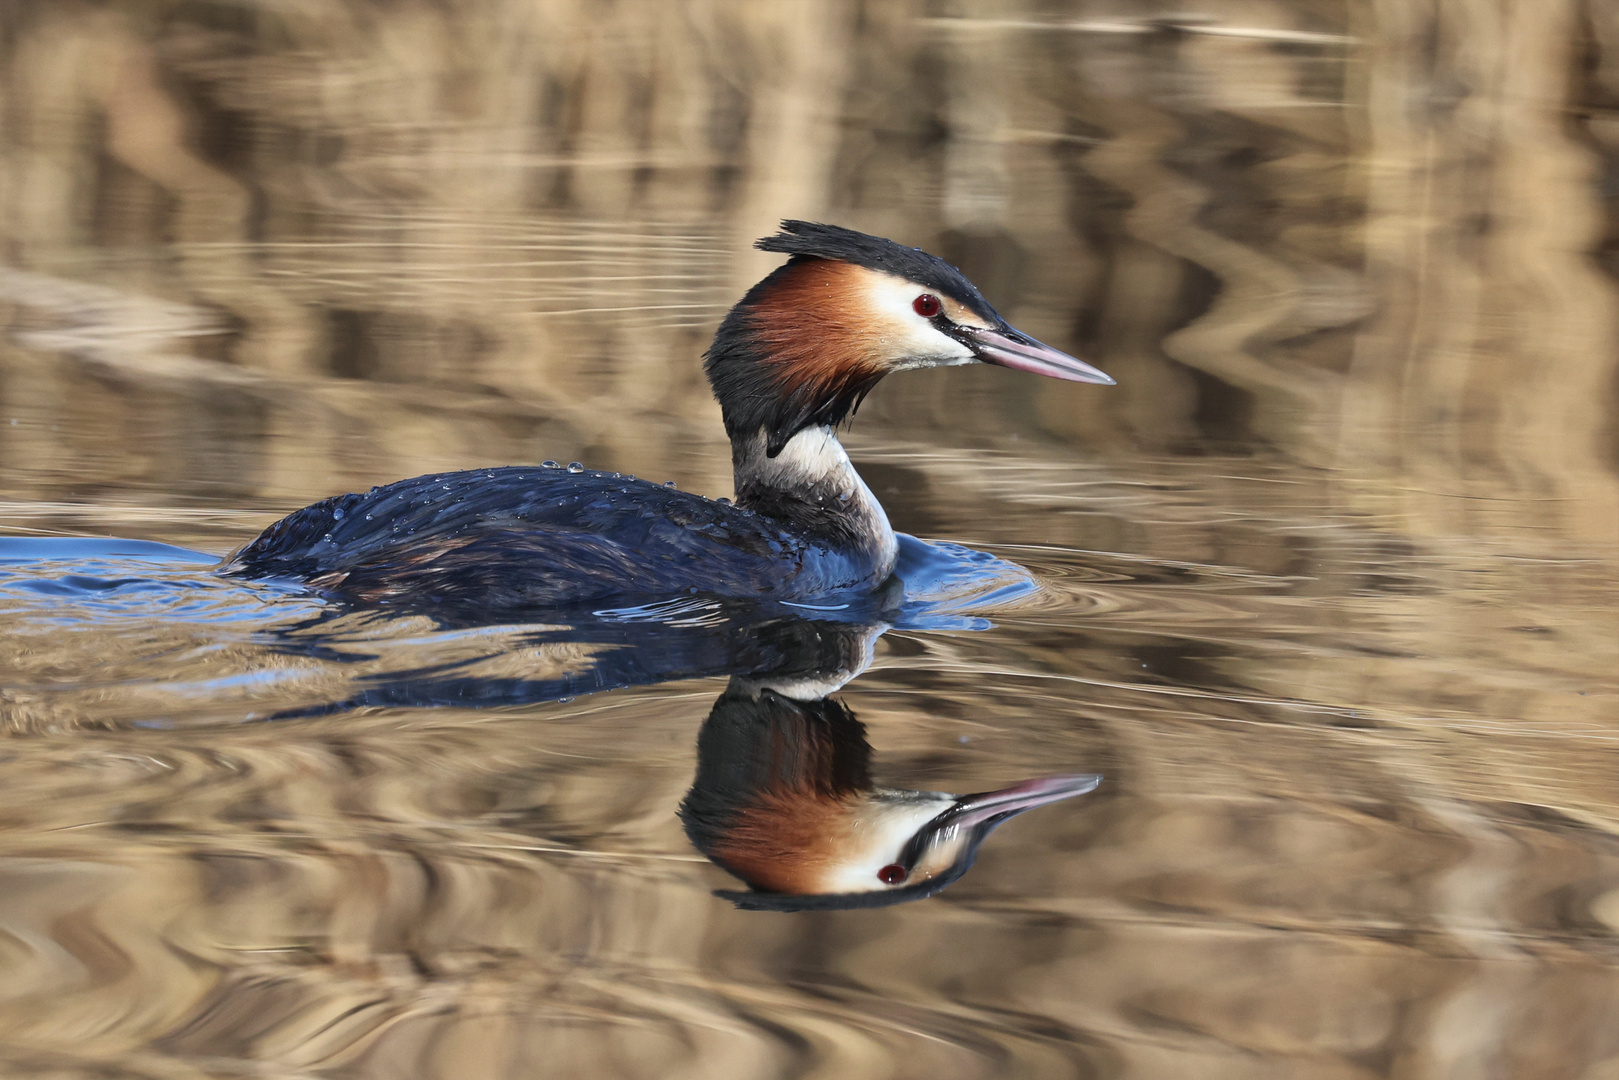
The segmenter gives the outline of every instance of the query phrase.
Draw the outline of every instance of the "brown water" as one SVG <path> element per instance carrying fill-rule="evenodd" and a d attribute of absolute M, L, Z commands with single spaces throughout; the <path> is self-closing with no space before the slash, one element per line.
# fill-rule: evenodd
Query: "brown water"
<path fill-rule="evenodd" d="M 0 588 L 0 1072 L 23 1077 L 1524 1077 L 1619 1078 L 1619 177 L 1619 15 L 1600 0 L 1248 0 L 1176 6 L 1213 21 L 1152 27 L 1141 4 L 360 0 L 12 1 L 0 14 L 0 514 Z M 626 655 L 545 627 L 460 627 L 339 612 L 292 588 L 232 584 L 158 549 L 40 547 L 53 536 L 126 537 L 221 554 L 308 500 L 434 469 L 570 458 L 727 495 L 728 454 L 696 360 L 725 306 L 775 261 L 746 248 L 785 215 L 839 221 L 947 254 L 1017 326 L 1109 370 L 1117 388 L 1072 387 L 990 368 L 900 375 L 878 388 L 848 444 L 901 530 L 971 545 L 1028 568 L 1038 589 L 964 593 L 882 634 L 872 666 L 835 695 L 864 722 L 882 785 L 971 792 L 1056 773 L 1104 773 L 1096 792 L 1027 813 L 992 837 L 971 873 L 937 897 L 877 911 L 751 912 L 711 895 L 736 884 L 690 846 L 674 813 L 694 775 L 696 733 L 725 684 L 726 659 L 602 693 L 556 691 Z"/>

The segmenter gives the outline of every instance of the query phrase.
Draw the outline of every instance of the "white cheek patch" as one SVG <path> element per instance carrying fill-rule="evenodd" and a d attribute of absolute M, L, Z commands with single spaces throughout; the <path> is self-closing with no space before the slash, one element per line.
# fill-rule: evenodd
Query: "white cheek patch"
<path fill-rule="evenodd" d="M 853 830 L 834 863 L 826 868 L 818 884 L 818 890 L 827 893 L 855 893 L 885 890 L 893 887 L 881 881 L 877 872 L 895 861 L 915 832 L 954 802 L 954 796 L 942 793 L 930 793 L 922 798 L 890 803 L 879 803 L 863 808 L 853 824 Z"/>
<path fill-rule="evenodd" d="M 974 362 L 975 357 L 966 346 L 936 329 L 930 320 L 917 313 L 913 305 L 917 297 L 930 291 L 899 276 L 873 271 L 865 271 L 862 292 L 866 302 L 866 313 L 883 340 L 879 348 L 892 369 L 933 366 L 949 366 Z M 960 306 L 948 301 L 953 309 L 960 310 Z M 954 311 L 947 310 L 954 322 Z"/>

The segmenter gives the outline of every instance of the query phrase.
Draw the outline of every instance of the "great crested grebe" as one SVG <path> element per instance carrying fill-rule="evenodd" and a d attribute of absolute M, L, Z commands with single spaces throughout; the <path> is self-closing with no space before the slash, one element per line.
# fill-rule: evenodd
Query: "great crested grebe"
<path fill-rule="evenodd" d="M 791 258 L 751 289 L 722 321 L 704 364 L 731 442 L 736 500 L 733 505 L 613 473 L 544 466 L 487 468 L 423 476 L 314 503 L 275 523 L 225 563 L 223 572 L 250 578 L 292 578 L 338 596 L 364 602 L 448 604 L 491 609 L 556 608 L 585 603 L 666 598 L 689 593 L 795 601 L 878 587 L 893 571 L 898 546 L 886 513 L 852 466 L 834 431 L 884 376 L 893 371 L 983 362 L 1073 381 L 1113 384 L 1109 375 L 1012 329 L 955 267 L 916 248 L 833 225 L 785 220 L 781 232 L 755 245 Z"/>

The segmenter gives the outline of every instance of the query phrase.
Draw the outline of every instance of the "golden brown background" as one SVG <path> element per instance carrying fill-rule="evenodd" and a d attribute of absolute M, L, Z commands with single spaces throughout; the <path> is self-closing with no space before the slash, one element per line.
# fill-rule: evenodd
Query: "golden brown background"
<path fill-rule="evenodd" d="M 511 710 L 384 710 L 271 725 L 240 723 L 266 704 L 322 700 L 349 674 L 270 658 L 221 620 L 113 616 L 6 598 L 0 681 L 0 1059 L 9 1075 L 48 1077 L 1454 1077 L 1619 1078 L 1619 563 L 1619 7 L 1606 0 L 1199 0 L 1192 4 L 871 0 L 5 0 L 0 12 L 0 520 L 9 533 L 142 535 L 222 552 L 308 499 L 432 469 L 560 458 L 727 493 L 729 457 L 697 360 L 726 305 L 776 261 L 747 246 L 784 216 L 838 221 L 951 257 L 1019 328 L 1092 359 L 1120 381 L 1106 391 L 966 368 L 890 379 L 864 408 L 850 446 L 902 529 L 997 547 L 1047 577 L 1048 591 L 983 634 L 892 634 L 846 699 L 869 725 L 886 782 L 963 791 L 1066 768 L 1109 774 L 1098 795 L 1021 819 L 944 898 L 893 910 L 787 917 L 730 911 L 673 819 L 714 680 Z M 492 664 L 556 663 L 491 648 Z"/>

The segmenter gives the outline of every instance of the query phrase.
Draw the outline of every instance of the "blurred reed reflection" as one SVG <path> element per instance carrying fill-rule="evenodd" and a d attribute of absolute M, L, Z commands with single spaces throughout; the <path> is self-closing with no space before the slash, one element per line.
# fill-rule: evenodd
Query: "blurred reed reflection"
<path fill-rule="evenodd" d="M 1613 410 L 1619 313 L 1605 255 L 1614 226 L 1613 13 L 1580 0 L 1439 8 L 1208 0 L 1177 20 L 1103 3 L 983 3 L 945 11 L 909 2 L 522 4 L 496 0 L 390 4 L 176 0 L 142 4 L 18 0 L 5 14 L 5 155 L 0 167 L 1 292 L 16 312 L 4 343 L 5 483 L 15 495 L 294 500 L 439 467 L 549 456 L 620 469 L 660 460 L 683 483 L 724 490 L 712 409 L 692 358 L 725 305 L 768 264 L 746 245 L 785 216 L 832 219 L 944 252 L 1035 337 L 1103 357 L 1123 385 L 1109 402 L 960 375 L 953 388 L 886 387 L 883 409 L 978 438 L 1006 408 L 1033 415 L 1048 436 L 1095 450 L 1264 451 L 1335 471 L 1341 500 L 1419 531 L 1513 531 L 1528 512 L 1547 537 L 1610 540 L 1619 521 Z"/>

